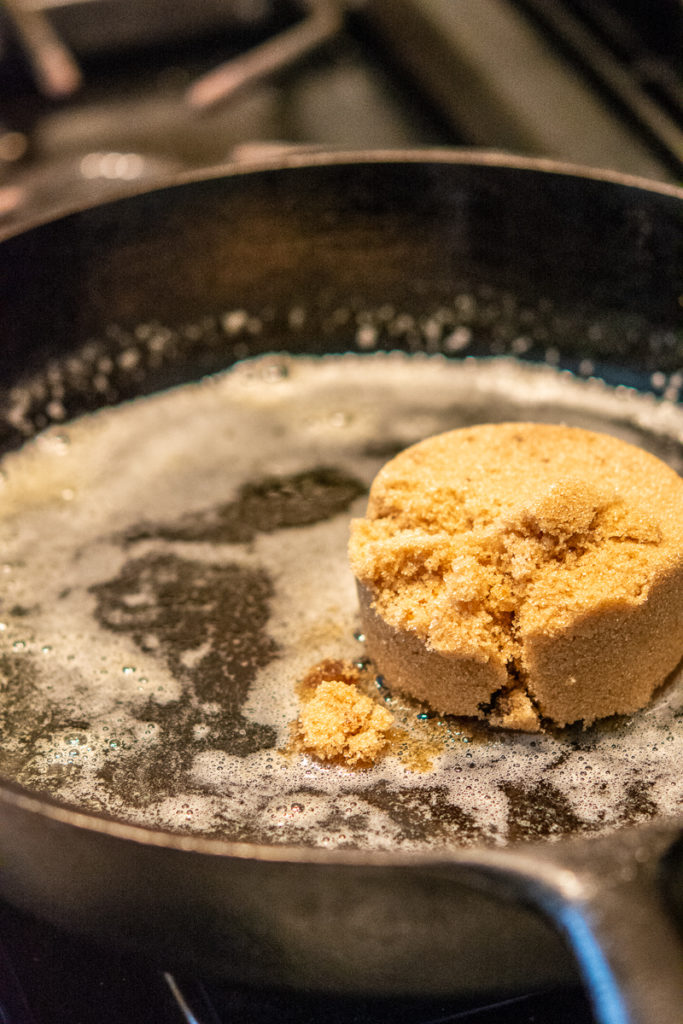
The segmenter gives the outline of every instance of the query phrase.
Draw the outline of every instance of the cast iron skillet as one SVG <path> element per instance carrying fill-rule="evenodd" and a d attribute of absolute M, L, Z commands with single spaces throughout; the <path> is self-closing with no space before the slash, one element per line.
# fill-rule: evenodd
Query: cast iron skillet
<path fill-rule="evenodd" d="M 336 353 L 366 345 L 368 314 L 377 311 L 374 347 L 439 351 L 446 334 L 422 329 L 438 310 L 449 309 L 450 357 L 515 354 L 577 370 L 633 387 L 665 386 L 681 368 L 681 270 L 683 266 L 683 191 L 622 177 L 494 155 L 421 152 L 289 158 L 282 166 L 236 169 L 67 215 L 4 240 L 0 249 L 0 318 L 1 444 L 8 451 L 48 423 L 57 386 L 61 419 L 197 377 L 259 352 Z M 0 787 L 0 893 L 12 903 L 86 934 L 147 951 L 163 960 L 242 982 L 379 994 L 513 991 L 523 985 L 559 983 L 577 959 L 601 1022 L 672 1022 L 679 1019 L 683 976 L 678 928 L 665 909 L 660 865 L 669 858 L 668 893 L 678 899 L 676 846 L 682 820 L 662 813 L 642 788 L 614 826 L 595 835 L 551 802 L 548 787 L 527 792 L 508 845 L 458 844 L 455 826 L 439 824 L 439 840 L 418 849 L 328 849 L 264 841 L 257 829 L 239 839 L 165 831 L 67 806 L 8 777 Z M 165 345 L 146 348 L 140 324 L 163 326 Z M 664 453 L 680 466 L 680 445 L 670 439 Z M 593 741 L 573 736 L 590 762 Z M 119 358 L 138 339 L 135 359 Z M 7 651 L 2 670 L 13 683 Z M 679 766 L 665 766 L 674 785 Z"/>

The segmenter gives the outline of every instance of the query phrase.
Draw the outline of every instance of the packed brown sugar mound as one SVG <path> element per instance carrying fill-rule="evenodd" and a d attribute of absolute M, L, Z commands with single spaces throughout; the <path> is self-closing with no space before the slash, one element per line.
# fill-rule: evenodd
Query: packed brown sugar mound
<path fill-rule="evenodd" d="M 581 719 L 586 725 L 598 718 L 641 709 L 683 656 L 683 480 L 656 457 L 612 437 L 557 425 L 507 423 L 456 430 L 426 440 L 402 452 L 379 472 L 372 485 L 366 517 L 352 522 L 349 559 L 358 584 L 362 622 L 370 655 L 390 686 L 429 703 L 437 712 L 488 718 L 494 726 L 537 731 L 543 718 L 561 726 Z"/>

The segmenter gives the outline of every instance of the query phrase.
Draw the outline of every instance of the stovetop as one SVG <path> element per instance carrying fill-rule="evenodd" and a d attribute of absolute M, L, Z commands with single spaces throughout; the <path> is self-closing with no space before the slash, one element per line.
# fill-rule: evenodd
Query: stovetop
<path fill-rule="evenodd" d="M 672 181 L 683 178 L 683 78 L 678 59 L 683 41 L 682 0 L 598 0 L 290 0 L 195 0 L 190 6 L 159 0 L 3 0 L 0 27 L 0 227 L 11 226 L 75 205 L 101 201 L 130 187 L 162 184 L 179 172 L 277 152 L 279 147 L 359 149 L 465 145 L 549 157 Z M 66 70 L 45 46 L 38 28 L 16 12 L 26 11 L 47 21 L 70 62 Z M 234 65 L 234 59 L 251 52 L 250 63 Z"/>
<path fill-rule="evenodd" d="M 600 166 L 672 182 L 683 179 L 683 78 L 679 61 L 683 39 L 682 0 L 378 0 L 192 0 L 5 0 L 0 19 L 0 229 L 12 228 L 78 204 L 99 202 L 132 187 L 163 185 L 179 172 L 275 154 L 289 148 L 384 149 L 430 146 L 485 147 Z M 325 1022 L 329 1024 L 433 1024 L 460 1021 L 494 1024 L 587 1024 L 594 1020 L 579 982 L 560 992 L 491 993 L 484 999 L 383 1000 L 338 998 L 305 993 L 248 991 L 178 974 L 134 956 L 100 949 L 0 904 L 0 1024 L 88 1024 L 92 1022 L 234 1024 Z M 251 51 L 251 64 L 228 63 Z"/>
<path fill-rule="evenodd" d="M 164 970 L 140 957 L 99 948 L 0 905 L 0 1023 L 5 1024 L 123 1024 L 291 1024 L 449 1024 L 592 1024 L 593 1016 L 579 984 L 552 992 L 493 993 L 481 998 L 382 999 L 337 997 L 308 993 L 243 989 Z"/>

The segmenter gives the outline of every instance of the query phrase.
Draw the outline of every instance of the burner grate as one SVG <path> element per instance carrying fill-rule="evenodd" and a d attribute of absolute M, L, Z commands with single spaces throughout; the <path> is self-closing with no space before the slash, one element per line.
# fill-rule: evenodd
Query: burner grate
<path fill-rule="evenodd" d="M 477 998 L 387 999 L 337 997 L 308 993 L 257 991 L 164 972 L 143 957 L 105 950 L 0 904 L 0 1024 L 102 1024 L 187 1024 L 309 1024 L 323 1020 L 327 1024 L 523 1024 L 594 1024 L 594 1018 L 580 986 L 553 992 L 531 992 L 513 997 L 495 996 Z"/>
<path fill-rule="evenodd" d="M 594 1019 L 584 995 L 579 988 L 546 993 L 534 992 L 512 997 L 492 997 L 478 1000 L 448 999 L 356 999 L 282 993 L 253 993 L 234 988 L 225 989 L 195 981 L 182 981 L 167 975 L 170 987 L 183 1013 L 186 1024 L 274 1024 L 308 1024 L 324 1020 L 326 1024 L 593 1024 Z"/>
<path fill-rule="evenodd" d="M 678 1 L 659 4 L 655 16 L 651 6 L 637 0 L 618 4 L 610 0 L 517 0 L 551 36 L 565 54 L 587 73 L 594 85 L 643 136 L 677 176 L 683 174 L 683 74 L 679 60 L 683 37 L 683 6 Z"/>

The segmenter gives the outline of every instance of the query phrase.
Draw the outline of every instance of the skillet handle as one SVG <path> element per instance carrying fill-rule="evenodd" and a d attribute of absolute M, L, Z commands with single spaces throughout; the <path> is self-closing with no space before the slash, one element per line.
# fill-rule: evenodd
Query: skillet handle
<path fill-rule="evenodd" d="M 656 881 L 663 857 L 679 836 L 678 830 L 646 826 L 608 838 L 549 848 L 541 854 L 542 868 L 516 863 L 521 875 L 525 875 L 527 895 L 551 917 L 570 944 L 589 993 L 598 1024 L 681 1024 L 683 1020 L 683 943 L 675 921 L 666 913 L 665 898 Z"/>

